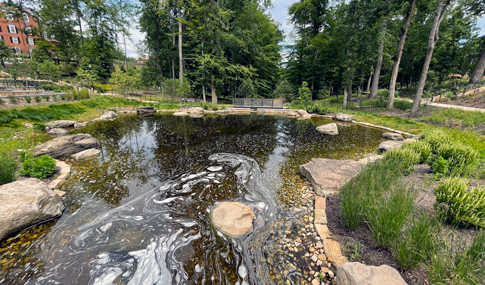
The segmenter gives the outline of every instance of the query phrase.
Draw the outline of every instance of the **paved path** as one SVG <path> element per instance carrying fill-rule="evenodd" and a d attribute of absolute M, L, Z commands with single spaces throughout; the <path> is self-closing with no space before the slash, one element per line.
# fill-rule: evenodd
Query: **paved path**
<path fill-rule="evenodd" d="M 429 106 L 431 106 L 443 108 L 452 108 L 459 109 L 467 111 L 470 111 L 485 112 L 485 109 L 479 108 L 469 107 L 457 105 L 445 104 L 441 103 L 427 102 L 426 104 Z"/>

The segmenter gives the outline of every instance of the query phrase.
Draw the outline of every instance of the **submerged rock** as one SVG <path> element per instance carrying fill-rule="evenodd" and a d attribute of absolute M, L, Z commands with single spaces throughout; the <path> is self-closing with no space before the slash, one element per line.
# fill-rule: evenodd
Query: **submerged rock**
<path fill-rule="evenodd" d="M 47 129 L 61 128 L 75 127 L 76 121 L 68 120 L 59 120 L 55 121 L 52 121 L 45 124 Z"/>
<path fill-rule="evenodd" d="M 390 140 L 398 141 L 402 141 L 403 139 L 402 135 L 397 133 L 389 132 L 387 132 L 383 134 L 382 137 Z"/>
<path fill-rule="evenodd" d="M 336 283 L 338 285 L 408 285 L 401 276 L 397 270 L 387 265 L 375 266 L 368 266 L 358 262 L 350 262 L 340 266 L 337 272 Z"/>
<path fill-rule="evenodd" d="M 116 119 L 117 115 L 114 111 L 110 111 L 106 113 L 99 117 L 99 120 L 104 121 L 114 121 Z"/>
<path fill-rule="evenodd" d="M 61 197 L 53 191 L 43 182 L 35 177 L 6 184 L 0 186 L 0 240 L 1 240 L 29 226 L 48 220 L 61 215 L 64 208 Z"/>
<path fill-rule="evenodd" d="M 351 115 L 342 113 L 338 113 L 334 115 L 334 119 L 339 121 L 350 122 L 356 119 L 355 118 L 353 115 Z"/>
<path fill-rule="evenodd" d="M 363 164 L 353 160 L 336 160 L 320 158 L 314 158 L 306 164 L 300 166 L 300 171 L 311 183 L 315 191 L 316 195 L 325 196 L 334 194 L 349 180 L 359 173 L 362 169 Z"/>
<path fill-rule="evenodd" d="M 294 111 L 288 111 L 287 113 L 286 111 L 286 116 L 296 118 L 296 117 L 300 117 L 301 116 L 298 112 Z"/>
<path fill-rule="evenodd" d="M 232 236 L 237 236 L 249 233 L 253 231 L 253 220 L 255 215 L 251 209 L 245 205 L 241 203 L 235 202 L 222 202 L 217 204 L 211 212 L 212 221 L 217 228 L 223 232 Z"/>
<path fill-rule="evenodd" d="M 399 141 L 387 140 L 389 141 L 382 142 L 379 146 L 379 151 L 384 152 L 391 150 L 389 149 L 397 148 L 401 147 L 404 143 L 405 142 Z"/>
<path fill-rule="evenodd" d="M 63 136 L 55 138 L 52 140 L 42 144 L 35 147 L 35 156 L 39 156 L 47 154 L 56 159 L 60 159 L 68 157 L 74 154 L 90 148 L 98 148 L 98 141 L 89 134 L 75 134 L 73 135 Z"/>
<path fill-rule="evenodd" d="M 60 185 L 68 178 L 69 178 L 71 170 L 70 166 L 66 163 L 62 161 L 56 160 L 56 164 L 57 172 L 56 171 L 57 178 L 52 181 L 48 184 L 49 189 L 54 189 L 58 187 Z"/>
<path fill-rule="evenodd" d="M 71 157 L 77 161 L 80 161 L 92 158 L 99 155 L 100 154 L 100 150 L 99 149 L 91 148 L 72 155 Z"/>
<path fill-rule="evenodd" d="M 330 135 L 337 135 L 338 133 L 338 128 L 336 123 L 329 123 L 331 124 L 322 125 L 317 127 L 316 130 L 322 133 Z"/>

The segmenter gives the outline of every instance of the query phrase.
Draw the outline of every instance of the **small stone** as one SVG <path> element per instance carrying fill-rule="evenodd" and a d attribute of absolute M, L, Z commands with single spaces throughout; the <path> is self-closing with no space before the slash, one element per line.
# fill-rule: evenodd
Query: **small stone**
<path fill-rule="evenodd" d="M 330 278 L 334 278 L 334 274 L 333 271 L 329 270 L 328 273 L 327 273 Z"/>
<path fill-rule="evenodd" d="M 312 281 L 312 285 L 320 285 L 320 283 L 319 279 L 313 279 Z"/>
<path fill-rule="evenodd" d="M 331 270 L 329 268 L 325 267 L 321 267 L 321 272 L 323 273 L 327 273 Z"/>
<path fill-rule="evenodd" d="M 319 258 L 315 255 L 314 255 L 311 257 L 311 261 L 312 259 L 315 263 L 318 259 Z"/>
<path fill-rule="evenodd" d="M 320 254 L 316 257 L 318 257 L 318 259 L 323 261 L 327 259 L 326 258 L 325 256 L 326 255 Z"/>
<path fill-rule="evenodd" d="M 285 234 L 289 235 L 290 233 L 291 235 L 291 231 L 285 231 Z"/>
<path fill-rule="evenodd" d="M 316 245 L 316 247 L 320 249 L 323 248 L 323 244 L 321 242 L 317 242 Z"/>
<path fill-rule="evenodd" d="M 319 260 L 316 262 L 317 267 L 318 266 L 322 266 L 323 265 L 323 261 Z"/>
<path fill-rule="evenodd" d="M 298 239 L 295 239 L 295 243 L 300 243 L 301 245 L 302 241 L 300 238 L 296 238 Z"/>
<path fill-rule="evenodd" d="M 309 253 L 310 251 L 311 253 L 315 252 L 315 249 L 312 247 L 310 247 L 309 249 Z"/>

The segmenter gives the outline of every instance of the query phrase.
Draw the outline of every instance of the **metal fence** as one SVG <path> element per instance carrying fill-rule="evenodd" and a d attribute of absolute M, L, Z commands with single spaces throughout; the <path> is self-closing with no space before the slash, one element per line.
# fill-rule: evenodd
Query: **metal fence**
<path fill-rule="evenodd" d="M 232 100 L 232 104 L 234 108 L 263 108 L 282 109 L 284 104 L 284 100 L 282 99 L 272 99 L 250 98 L 235 98 L 233 99 Z"/>

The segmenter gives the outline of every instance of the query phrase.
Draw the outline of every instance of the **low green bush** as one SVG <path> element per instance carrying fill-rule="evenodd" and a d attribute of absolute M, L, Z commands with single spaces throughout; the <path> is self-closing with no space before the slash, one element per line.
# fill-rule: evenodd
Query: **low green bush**
<path fill-rule="evenodd" d="M 467 180 L 460 178 L 448 178 L 443 180 L 442 180 L 434 190 L 436 197 L 436 202 L 434 206 L 439 217 L 455 226 L 476 226 L 485 227 L 485 187 L 474 187 L 468 191 L 468 184 Z"/>
<path fill-rule="evenodd" d="M 393 254 L 398 264 L 402 269 L 409 270 L 415 268 L 420 263 L 424 261 L 436 251 L 437 247 L 437 237 L 439 230 L 439 223 L 429 215 L 421 213 L 417 217 L 413 217 L 411 225 L 404 230 L 402 236 L 393 243 Z"/>
<path fill-rule="evenodd" d="M 29 177 L 35 177 L 41 179 L 45 179 L 56 171 L 56 163 L 54 159 L 48 155 L 44 155 L 37 158 L 32 158 L 25 160 L 22 164 L 22 174 Z"/>
<path fill-rule="evenodd" d="M 9 95 L 8 98 L 11 104 L 17 104 L 17 100 L 15 96 L 11 95 Z"/>
<path fill-rule="evenodd" d="M 0 185 L 12 182 L 15 180 L 15 173 L 17 169 L 17 163 L 13 157 L 6 153 L 0 153 Z"/>
<path fill-rule="evenodd" d="M 78 91 L 73 90 L 72 93 L 73 96 L 75 100 L 80 100 L 89 99 L 90 97 L 89 91 L 85 88 L 82 89 Z"/>
<path fill-rule="evenodd" d="M 40 103 L 42 99 L 40 96 L 35 96 L 34 99 L 36 102 L 36 103 Z"/>
<path fill-rule="evenodd" d="M 32 100 L 33 99 L 29 96 L 25 96 L 27 97 L 24 97 L 26 102 L 30 104 Z"/>
<path fill-rule="evenodd" d="M 443 143 L 436 149 L 435 154 L 431 156 L 429 162 L 431 166 L 436 166 L 436 160 L 439 160 L 441 158 L 447 161 L 447 165 L 448 169 L 444 169 L 445 174 L 449 174 L 455 176 L 464 175 L 468 175 L 474 170 L 478 167 L 479 157 L 478 152 L 471 147 L 460 143 L 452 142 L 454 143 Z M 438 170 L 432 167 L 433 172 L 437 173 L 442 173 L 440 172 L 435 172 Z"/>
<path fill-rule="evenodd" d="M 404 174 L 409 174 L 413 172 L 415 167 L 419 162 L 422 156 L 414 150 L 410 148 L 395 148 L 397 149 L 392 149 L 385 153 L 384 158 L 383 158 L 385 162 L 390 160 L 394 162 L 395 165 L 399 165 L 400 170 Z"/>
<path fill-rule="evenodd" d="M 463 126 L 470 126 L 472 127 L 485 124 L 485 113 L 478 112 L 472 111 L 467 111 L 459 109 L 450 108 L 448 109 L 444 109 L 433 112 L 431 116 L 427 117 L 423 117 L 423 120 L 445 124 L 450 121 L 461 121 Z"/>
<path fill-rule="evenodd" d="M 46 101 L 48 101 L 52 98 L 48 95 L 43 95 L 42 98 Z"/>
<path fill-rule="evenodd" d="M 5 100 L 4 100 L 0 98 L 0 105 L 4 105 L 5 104 Z"/>
<path fill-rule="evenodd" d="M 394 102 L 394 108 L 404 110 L 410 110 L 412 107 L 413 102 L 405 101 L 398 100 Z"/>
<path fill-rule="evenodd" d="M 416 141 L 414 142 L 408 143 L 403 145 L 401 149 L 410 149 L 417 153 L 420 157 L 418 163 L 426 163 L 431 155 L 431 147 L 427 142 L 423 141 Z"/>

